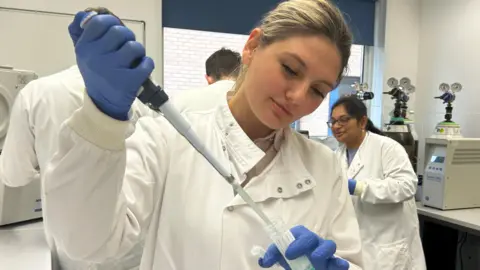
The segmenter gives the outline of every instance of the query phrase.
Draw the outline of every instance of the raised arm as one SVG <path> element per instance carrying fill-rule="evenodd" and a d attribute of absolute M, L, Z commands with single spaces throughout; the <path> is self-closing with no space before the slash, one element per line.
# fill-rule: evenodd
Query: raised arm
<path fill-rule="evenodd" d="M 161 133 L 161 123 L 163 119 L 154 119 L 150 117 L 144 117 L 138 121 L 134 133 L 125 141 L 126 130 L 134 127 L 128 122 L 115 120 L 101 113 L 87 96 L 83 105 L 63 126 L 60 132 L 58 151 L 47 167 L 44 186 L 45 193 L 44 214 L 47 229 L 61 249 L 73 259 L 100 262 L 113 257 L 122 255 L 130 250 L 144 235 L 152 217 L 155 207 L 160 206 L 165 172 L 161 164 L 168 164 L 166 144 Z"/>
<path fill-rule="evenodd" d="M 56 241 L 57 246 L 74 259 L 93 261 L 101 261 L 116 256 L 121 256 L 137 243 L 148 227 L 156 206 L 160 204 L 165 172 L 160 164 L 166 164 L 167 154 L 165 141 L 160 128 L 162 119 L 154 119 L 146 116 L 138 122 L 134 133 L 125 143 L 125 139 L 133 128 L 129 121 L 132 115 L 131 109 L 139 88 L 153 70 L 153 61 L 145 55 L 145 49 L 140 43 L 136 42 L 133 33 L 121 24 L 115 16 L 103 15 L 93 16 L 82 31 L 80 23 L 86 17 L 86 12 L 79 12 L 69 28 L 72 37 L 79 37 L 74 40 L 77 63 L 86 86 L 86 94 L 83 106 L 72 115 L 63 125 L 58 139 L 59 143 L 57 152 L 47 168 L 45 175 L 45 218 L 46 228 Z M 139 62 L 136 66 L 132 67 L 132 62 Z"/>

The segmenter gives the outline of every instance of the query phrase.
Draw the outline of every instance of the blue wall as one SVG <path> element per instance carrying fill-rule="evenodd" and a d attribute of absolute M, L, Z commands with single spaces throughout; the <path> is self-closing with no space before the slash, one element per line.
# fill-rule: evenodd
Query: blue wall
<path fill-rule="evenodd" d="M 272 9 L 281 1 L 277 0 L 164 0 L 162 5 L 163 13 L 163 26 L 166 27 L 187 29 L 240 34 L 249 34 L 265 13 Z M 356 44 L 372 46 L 374 37 L 375 0 L 333 0 L 343 12 L 353 31 Z"/>

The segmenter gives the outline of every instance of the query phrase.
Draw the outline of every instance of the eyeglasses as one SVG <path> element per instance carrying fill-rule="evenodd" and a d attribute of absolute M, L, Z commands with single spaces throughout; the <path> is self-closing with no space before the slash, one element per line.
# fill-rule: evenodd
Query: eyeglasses
<path fill-rule="evenodd" d="M 345 126 L 348 122 L 348 121 L 352 119 L 352 117 L 348 116 L 343 116 L 338 119 L 330 119 L 327 123 L 328 127 L 331 128 L 336 124 L 334 123 L 338 123 L 338 125 L 343 126 Z"/>

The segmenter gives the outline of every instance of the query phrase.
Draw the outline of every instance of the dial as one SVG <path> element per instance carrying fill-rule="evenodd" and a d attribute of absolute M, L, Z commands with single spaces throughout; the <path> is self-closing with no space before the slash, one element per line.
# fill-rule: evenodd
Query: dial
<path fill-rule="evenodd" d="M 411 80 L 409 78 L 405 77 L 403 77 L 400 81 L 400 86 L 404 87 L 405 88 L 410 85 L 411 85 Z"/>
<path fill-rule="evenodd" d="M 454 92 L 460 92 L 462 89 L 463 88 L 461 84 L 459 83 L 453 83 L 451 86 L 451 90 Z"/>
<path fill-rule="evenodd" d="M 415 86 L 411 85 L 408 85 L 406 88 L 407 93 L 410 94 L 414 93 L 416 89 Z"/>
<path fill-rule="evenodd" d="M 449 85 L 445 83 L 441 83 L 439 87 L 439 90 L 443 92 L 446 92 L 450 90 L 450 86 Z"/>
<path fill-rule="evenodd" d="M 394 88 L 399 86 L 399 83 L 397 79 L 392 77 L 393 78 L 388 79 L 387 84 L 390 88 Z"/>

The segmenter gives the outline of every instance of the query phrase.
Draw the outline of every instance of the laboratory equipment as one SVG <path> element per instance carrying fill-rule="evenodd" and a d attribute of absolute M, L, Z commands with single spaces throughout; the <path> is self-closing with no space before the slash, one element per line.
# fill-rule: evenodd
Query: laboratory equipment
<path fill-rule="evenodd" d="M 425 169 L 423 179 L 423 188 L 422 201 L 423 205 L 445 210 L 480 207 L 480 197 L 477 192 L 480 190 L 480 181 L 477 180 L 480 173 L 480 138 L 426 138 L 425 153 Z"/>
<path fill-rule="evenodd" d="M 374 93 L 368 91 L 369 88 L 367 83 L 363 83 L 361 84 L 358 82 L 356 82 L 352 85 L 351 86 L 356 90 L 351 94 L 354 95 L 360 100 L 370 100 L 374 98 Z"/>
<path fill-rule="evenodd" d="M 40 192 L 40 179 L 37 181 L 33 181 L 26 186 L 14 188 L 6 186 L 0 179 L 0 226 L 40 218 L 42 217 L 42 212 Z M 7 66 L 0 66 L 0 156 L 8 129 L 10 112 L 15 98 L 20 90 L 29 82 L 38 78 L 36 72 L 15 69 Z"/>
<path fill-rule="evenodd" d="M 447 105 L 445 109 L 446 110 L 445 117 L 444 121 L 441 122 L 436 125 L 434 134 L 431 136 L 434 138 L 457 137 L 462 137 L 460 125 L 451 120 L 453 116 L 452 114 L 453 108 L 452 104 L 456 97 L 456 93 L 460 92 L 463 88 L 460 83 L 453 83 L 451 86 L 445 83 L 440 83 L 439 90 L 444 93 L 439 96 L 435 97 L 435 99 L 439 99 L 443 100 L 443 103 Z"/>
<path fill-rule="evenodd" d="M 396 78 L 391 77 L 387 82 L 387 84 L 392 90 L 383 93 L 390 95 L 395 101 L 394 109 L 392 110 L 390 122 L 384 125 L 383 131 L 386 136 L 392 138 L 404 147 L 408 155 L 415 173 L 417 169 L 418 143 L 418 136 L 415 129 L 413 121 L 407 113 L 408 109 L 407 103 L 410 98 L 409 96 L 415 92 L 415 86 L 412 85 L 410 79 L 406 77 L 402 78 L 399 82 Z M 412 111 L 409 115 L 413 115 Z"/>
<path fill-rule="evenodd" d="M 384 93 L 392 96 L 390 97 L 395 100 L 394 109 L 391 114 L 390 125 L 398 124 L 402 125 L 406 123 L 410 123 L 412 121 L 408 117 L 407 110 L 408 112 L 408 102 L 410 98 L 410 95 L 414 93 L 416 89 L 411 83 L 410 79 L 406 77 L 402 78 L 399 83 L 397 79 L 392 77 L 387 81 L 387 85 L 392 89 L 389 91 Z"/>
<path fill-rule="evenodd" d="M 265 224 L 265 230 L 278 248 L 286 247 L 295 240 L 289 229 L 280 227 L 281 223 L 275 223 L 266 216 L 239 183 L 235 179 L 228 169 L 208 150 L 203 142 L 192 129 L 190 125 L 169 100 L 168 96 L 162 88 L 154 83 L 150 78 L 147 78 L 140 88 L 137 94 L 137 98 L 151 109 L 162 114 L 167 120 L 190 144 L 198 153 L 202 155 L 219 174 L 232 186 L 234 193 L 239 195 L 254 211 L 262 220 Z M 309 270 L 314 269 L 311 265 L 307 257 L 303 256 L 293 260 L 286 260 L 293 270 Z M 85 28 L 88 24 L 89 20 L 98 14 L 112 14 L 107 8 L 97 12 L 91 10 L 101 10 L 89 8 L 87 16 L 80 23 L 80 28 Z M 137 66 L 140 60 L 135 60 L 131 66 Z M 283 257 L 285 252 L 282 252 Z"/>

